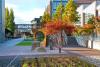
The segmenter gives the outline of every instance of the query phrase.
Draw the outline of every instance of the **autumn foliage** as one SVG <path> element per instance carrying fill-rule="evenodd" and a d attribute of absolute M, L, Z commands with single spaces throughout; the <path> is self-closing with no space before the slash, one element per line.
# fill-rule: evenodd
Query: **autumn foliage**
<path fill-rule="evenodd" d="M 64 23 L 60 21 L 61 22 L 49 22 L 45 24 L 44 28 L 43 28 L 46 33 L 46 35 L 50 35 L 55 34 L 63 30 L 66 30 L 64 31 L 68 34 L 72 34 L 70 33 L 74 32 L 75 27 L 73 25 L 69 25 L 66 23 Z"/>
<path fill-rule="evenodd" d="M 94 27 L 94 25 L 92 24 L 86 24 L 82 27 L 85 29 L 93 29 Z"/>
<path fill-rule="evenodd" d="M 94 18 L 98 21 L 96 22 L 100 22 L 100 16 Z"/>

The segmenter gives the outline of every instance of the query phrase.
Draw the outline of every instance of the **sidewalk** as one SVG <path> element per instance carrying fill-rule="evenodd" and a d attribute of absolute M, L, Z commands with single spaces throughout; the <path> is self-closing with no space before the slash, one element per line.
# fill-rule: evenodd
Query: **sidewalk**
<path fill-rule="evenodd" d="M 95 64 L 99 67 L 100 65 L 100 51 L 94 50 L 95 49 L 82 48 L 78 47 L 80 48 L 63 48 L 62 51 L 63 49 L 62 54 L 61 52 L 60 54 L 58 49 L 54 50 L 50 50 L 49 48 L 45 48 L 48 50 L 45 52 L 38 52 L 33 50 L 32 52 L 31 48 L 33 47 L 29 46 L 14 46 L 12 47 L 2 48 L 2 50 L 0 50 L 0 56 L 1 58 L 4 57 L 18 56 L 21 57 L 19 56 L 30 57 L 39 57 L 43 56 L 41 57 L 46 56 L 79 56 L 84 60 L 88 61 Z"/>
<path fill-rule="evenodd" d="M 100 56 L 100 51 L 98 50 L 87 48 L 79 47 L 76 47 L 72 48 L 64 48 L 62 49 L 66 52 L 70 52 L 70 53 L 82 56 Z"/>
<path fill-rule="evenodd" d="M 32 46 L 14 46 L 12 47 L 2 48 L 2 50 L 0 50 L 0 56 L 9 56 L 22 55 L 35 55 L 48 54 L 59 54 L 59 50 L 58 49 L 54 50 L 51 50 L 47 48 L 46 47 L 47 51 L 45 52 L 37 52 L 33 50 L 32 52 L 31 48 L 32 50 Z M 100 51 L 92 49 L 86 48 L 82 48 L 78 47 L 80 48 L 64 48 L 62 49 L 62 53 L 60 54 L 63 54 L 75 56 L 100 56 Z"/>
<path fill-rule="evenodd" d="M 9 47 L 14 46 L 18 43 L 24 40 L 22 39 L 24 38 L 17 38 L 19 39 L 14 39 L 6 41 L 2 43 L 0 43 L 0 48 L 5 47 Z"/>
<path fill-rule="evenodd" d="M 34 55 L 32 56 L 37 55 L 42 55 L 51 54 L 49 55 L 55 54 L 59 54 L 59 49 L 58 50 L 49 50 L 47 47 L 46 52 L 38 52 L 34 50 L 32 50 L 32 46 L 13 46 L 15 47 L 3 48 L 3 50 L 0 50 L 0 56 L 16 56 L 17 55 L 21 56 Z M 60 54 L 67 54 L 68 53 L 65 53 L 63 50 L 62 53 L 60 53 Z"/>

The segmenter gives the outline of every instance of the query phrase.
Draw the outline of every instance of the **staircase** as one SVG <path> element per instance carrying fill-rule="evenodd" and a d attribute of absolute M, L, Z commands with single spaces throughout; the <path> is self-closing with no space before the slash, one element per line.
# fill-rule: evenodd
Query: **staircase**
<path fill-rule="evenodd" d="M 67 38 L 67 42 L 66 47 L 80 47 L 78 44 L 78 43 L 75 37 L 68 36 Z"/>

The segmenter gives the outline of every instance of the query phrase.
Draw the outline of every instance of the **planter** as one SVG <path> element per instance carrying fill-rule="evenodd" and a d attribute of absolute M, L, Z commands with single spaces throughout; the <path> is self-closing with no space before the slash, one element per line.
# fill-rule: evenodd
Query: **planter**
<path fill-rule="evenodd" d="M 25 66 L 25 65 L 30 65 L 27 63 L 27 64 L 25 64 L 26 61 L 31 62 L 32 67 L 96 67 L 94 64 L 91 64 L 85 61 L 85 60 L 83 60 L 77 57 L 44 57 L 44 58 L 42 57 L 41 58 L 37 58 L 35 61 L 34 59 L 30 58 L 31 60 L 26 60 L 26 61 L 24 61 L 24 63 L 22 64 L 22 66 Z M 36 65 L 32 65 L 32 64 L 36 64 Z M 65 60 L 65 59 L 68 59 L 68 60 Z M 60 60 L 61 58 L 62 60 Z M 50 60 L 52 60 L 52 62 Z M 41 61 L 43 61 L 41 62 Z M 37 65 L 37 64 L 39 64 Z M 42 59 L 42 60 L 41 60 Z M 57 60 L 56 59 L 57 59 Z M 39 66 L 38 66 L 39 65 Z M 27 67 L 28 67 L 28 66 Z"/>

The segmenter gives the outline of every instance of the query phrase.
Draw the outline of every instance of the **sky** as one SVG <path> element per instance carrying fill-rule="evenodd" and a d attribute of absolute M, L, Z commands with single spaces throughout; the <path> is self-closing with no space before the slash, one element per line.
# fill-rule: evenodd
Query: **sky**
<path fill-rule="evenodd" d="M 16 24 L 20 24 L 24 23 L 22 24 L 27 23 L 25 24 L 31 23 L 29 22 L 35 18 L 39 18 L 37 17 L 42 16 L 45 10 L 45 9 L 49 3 L 49 0 L 5 0 L 5 7 L 8 7 L 9 9 L 12 8 L 14 10 L 15 20 L 14 20 Z"/>

